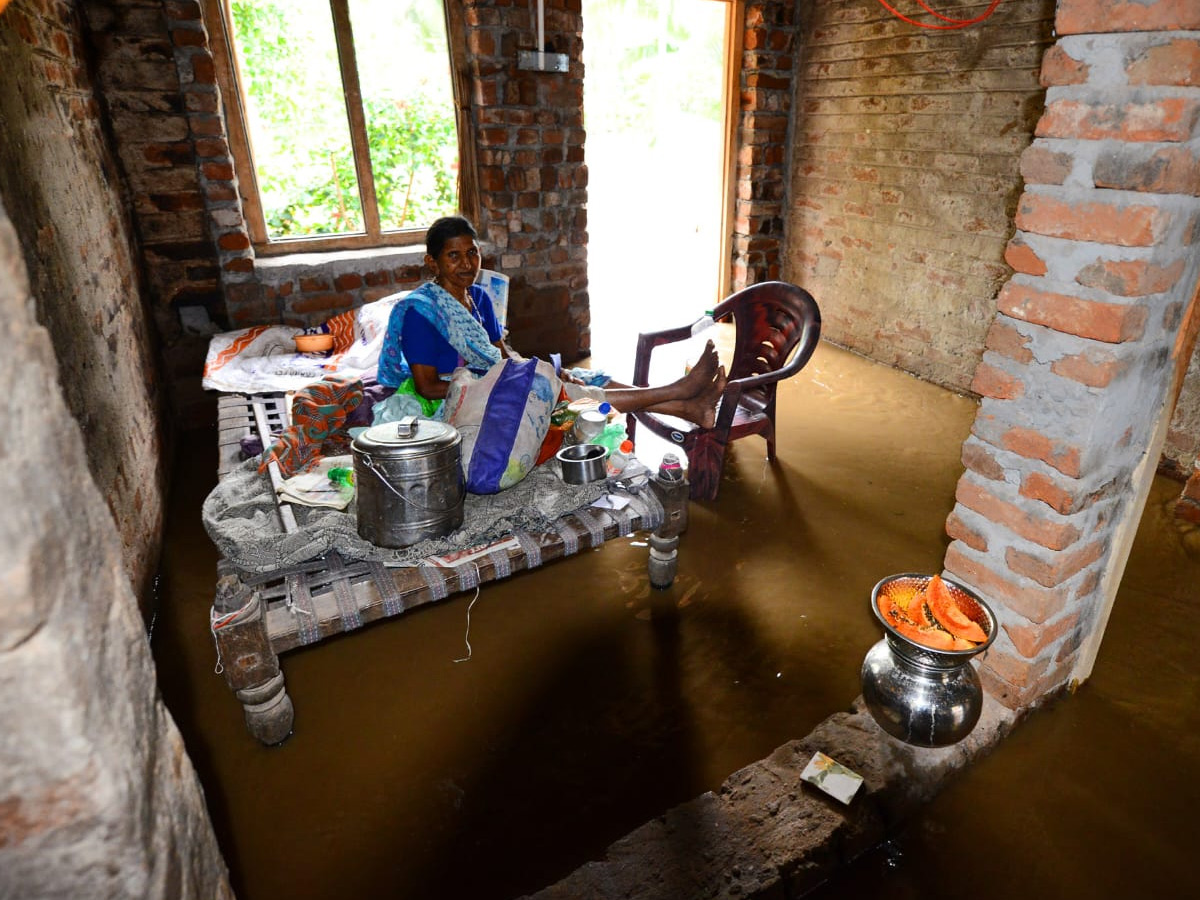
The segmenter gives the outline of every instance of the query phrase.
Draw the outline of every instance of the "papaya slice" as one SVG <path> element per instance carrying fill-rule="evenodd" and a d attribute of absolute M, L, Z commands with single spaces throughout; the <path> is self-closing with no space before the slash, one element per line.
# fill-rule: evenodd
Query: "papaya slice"
<path fill-rule="evenodd" d="M 934 650 L 957 651 L 973 649 L 976 645 L 970 641 L 957 637 L 937 627 L 918 627 L 902 621 L 893 625 L 897 632 L 916 643 Z"/>
<path fill-rule="evenodd" d="M 984 643 L 987 639 L 987 635 L 979 625 L 965 614 L 952 593 L 940 576 L 935 574 L 931 579 L 926 590 L 926 602 L 930 612 L 937 623 L 954 637 L 977 643 Z"/>

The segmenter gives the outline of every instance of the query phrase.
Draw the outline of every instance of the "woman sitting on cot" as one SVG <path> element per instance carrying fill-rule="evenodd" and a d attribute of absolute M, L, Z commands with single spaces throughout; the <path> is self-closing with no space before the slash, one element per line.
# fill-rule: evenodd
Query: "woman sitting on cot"
<path fill-rule="evenodd" d="M 476 231 L 466 218 L 455 216 L 438 219 L 427 231 L 425 265 L 436 273 L 434 278 L 398 301 L 391 312 L 378 366 L 377 379 L 381 385 L 412 396 L 422 415 L 433 417 L 448 391 L 450 373 L 463 366 L 480 375 L 509 355 L 487 291 L 474 283 L 482 266 Z M 716 404 L 724 389 L 726 378 L 714 346 L 709 340 L 700 359 L 683 378 L 664 386 L 638 388 L 609 382 L 604 389 L 586 387 L 564 370 L 561 376 L 569 398 L 587 397 L 607 402 L 620 413 L 648 410 L 709 427 L 714 424 Z"/>

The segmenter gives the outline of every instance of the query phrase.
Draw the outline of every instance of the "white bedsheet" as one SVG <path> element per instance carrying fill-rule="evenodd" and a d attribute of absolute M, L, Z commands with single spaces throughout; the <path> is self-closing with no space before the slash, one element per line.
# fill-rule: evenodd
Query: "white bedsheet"
<path fill-rule="evenodd" d="M 334 346 L 330 351 L 318 353 L 298 353 L 293 338 L 306 330 L 287 326 L 258 326 L 213 335 L 208 348 L 202 383 L 205 389 L 241 393 L 257 393 L 298 390 L 331 374 L 345 374 L 360 378 L 375 373 L 391 309 L 408 292 L 401 292 L 336 315 L 319 329 L 334 335 Z"/>

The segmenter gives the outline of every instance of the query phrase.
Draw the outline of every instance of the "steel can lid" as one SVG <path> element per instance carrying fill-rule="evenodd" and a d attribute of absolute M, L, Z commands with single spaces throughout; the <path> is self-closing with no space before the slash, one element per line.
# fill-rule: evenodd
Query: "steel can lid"
<path fill-rule="evenodd" d="M 370 450 L 405 449 L 426 450 L 452 446 L 460 441 L 459 431 L 448 423 L 411 416 L 407 416 L 397 421 L 375 425 L 360 433 L 353 443 L 353 448 L 365 451 Z"/>

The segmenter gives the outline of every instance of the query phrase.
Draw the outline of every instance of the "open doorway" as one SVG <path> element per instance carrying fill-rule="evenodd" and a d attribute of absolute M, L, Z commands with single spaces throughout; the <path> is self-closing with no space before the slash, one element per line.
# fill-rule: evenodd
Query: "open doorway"
<path fill-rule="evenodd" d="M 593 353 L 616 375 L 629 375 L 618 367 L 632 364 L 633 333 L 684 324 L 712 308 L 726 290 L 729 252 L 727 238 L 732 89 L 730 70 L 739 4 L 729 0 L 584 0 L 584 103 L 588 172 L 588 261 Z"/>

